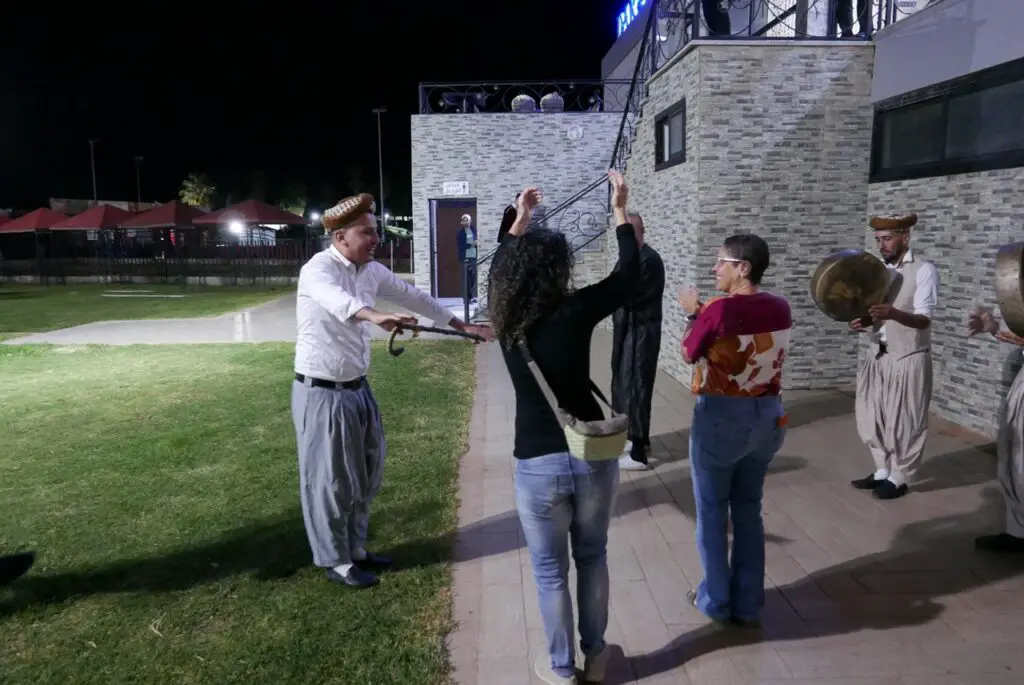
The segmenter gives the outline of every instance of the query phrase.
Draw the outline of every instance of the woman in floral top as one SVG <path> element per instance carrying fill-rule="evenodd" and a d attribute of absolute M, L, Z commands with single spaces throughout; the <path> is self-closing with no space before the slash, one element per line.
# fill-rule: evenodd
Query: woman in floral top
<path fill-rule="evenodd" d="M 690 436 L 690 461 L 697 512 L 697 542 L 705 577 L 690 595 L 691 602 L 715 622 L 757 626 L 764 599 L 765 538 L 761 509 L 767 468 L 784 441 L 786 419 L 781 400 L 783 365 L 792 325 L 790 306 L 784 298 L 760 290 L 759 285 L 769 263 L 769 249 L 763 238 L 743 233 L 725 239 L 713 268 L 717 289 L 726 294 L 701 303 L 695 290 L 683 292 L 678 300 L 691 319 L 682 342 L 682 355 L 694 368 L 692 391 L 697 395 Z M 731 568 L 728 532 L 730 516 L 733 529 L 732 560 Z"/>

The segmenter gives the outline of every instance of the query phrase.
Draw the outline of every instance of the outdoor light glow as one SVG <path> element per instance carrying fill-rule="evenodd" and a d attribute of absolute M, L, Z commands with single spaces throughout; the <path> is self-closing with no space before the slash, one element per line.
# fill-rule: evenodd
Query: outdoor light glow
<path fill-rule="evenodd" d="M 318 212 L 313 212 L 310 216 L 311 221 L 315 223 L 316 222 L 318 222 L 321 218 L 321 214 Z"/>
<path fill-rule="evenodd" d="M 245 227 L 243 223 L 239 221 L 234 221 L 229 224 L 229 229 L 233 234 L 239 235 L 243 233 L 245 229 Z"/>

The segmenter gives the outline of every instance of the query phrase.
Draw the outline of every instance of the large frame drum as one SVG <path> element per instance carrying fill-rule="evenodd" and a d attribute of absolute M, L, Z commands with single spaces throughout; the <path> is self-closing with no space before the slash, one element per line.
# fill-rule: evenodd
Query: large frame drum
<path fill-rule="evenodd" d="M 1024 258 L 1024 243 L 1013 243 L 1000 248 L 997 253 L 995 271 L 995 284 L 997 299 L 1002 315 L 1008 328 L 1016 335 L 1024 337 L 1024 283 L 1022 283 L 1022 258 Z"/>
<path fill-rule="evenodd" d="M 868 315 L 868 311 L 871 306 L 884 303 L 890 284 L 889 270 L 880 259 L 860 249 L 849 249 L 837 252 L 825 258 L 819 265 L 812 276 L 810 284 L 810 294 L 821 311 L 834 320 L 844 322 L 849 322 Z M 1023 301 L 1021 312 L 1024 313 Z"/>

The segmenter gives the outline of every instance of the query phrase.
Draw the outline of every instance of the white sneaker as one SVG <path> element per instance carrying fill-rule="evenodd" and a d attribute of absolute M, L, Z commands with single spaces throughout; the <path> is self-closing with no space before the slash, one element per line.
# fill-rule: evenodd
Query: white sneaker
<path fill-rule="evenodd" d="M 607 665 L 610 655 L 609 647 L 606 643 L 602 651 L 591 657 L 586 657 L 584 665 L 583 680 L 588 683 L 601 683 L 604 679 Z"/>
<path fill-rule="evenodd" d="M 619 460 L 619 466 L 620 470 L 637 471 L 647 470 L 649 466 L 641 462 L 636 461 L 629 455 L 624 455 Z"/>
<path fill-rule="evenodd" d="M 535 662 L 534 669 L 537 676 L 545 683 L 552 685 L 578 685 L 578 681 L 575 675 L 571 677 L 560 676 L 552 670 L 550 663 L 550 656 L 546 653 L 538 656 Z"/>

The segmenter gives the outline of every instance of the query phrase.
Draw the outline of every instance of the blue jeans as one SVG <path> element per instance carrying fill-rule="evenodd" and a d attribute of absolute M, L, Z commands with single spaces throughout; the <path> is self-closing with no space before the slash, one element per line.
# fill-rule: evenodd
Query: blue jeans
<path fill-rule="evenodd" d="M 605 647 L 604 636 L 608 622 L 609 584 L 606 550 L 608 529 L 618 484 L 618 459 L 588 463 L 564 452 L 516 461 L 514 475 L 516 506 L 531 558 L 541 614 L 553 670 L 564 678 L 574 676 L 573 611 L 568 581 L 570 539 L 577 575 L 580 643 L 583 653 L 588 656 L 599 653 Z"/>
<path fill-rule="evenodd" d="M 785 427 L 778 425 L 784 413 L 780 397 L 743 398 L 700 395 L 697 399 L 690 434 L 691 473 L 697 512 L 696 535 L 704 576 L 697 590 L 697 608 L 713 619 L 723 619 L 757 620 L 764 603 L 765 536 L 761 509 L 764 483 L 769 465 L 784 441 Z M 733 528 L 732 558 L 730 567 L 728 533 L 730 514 Z"/>

